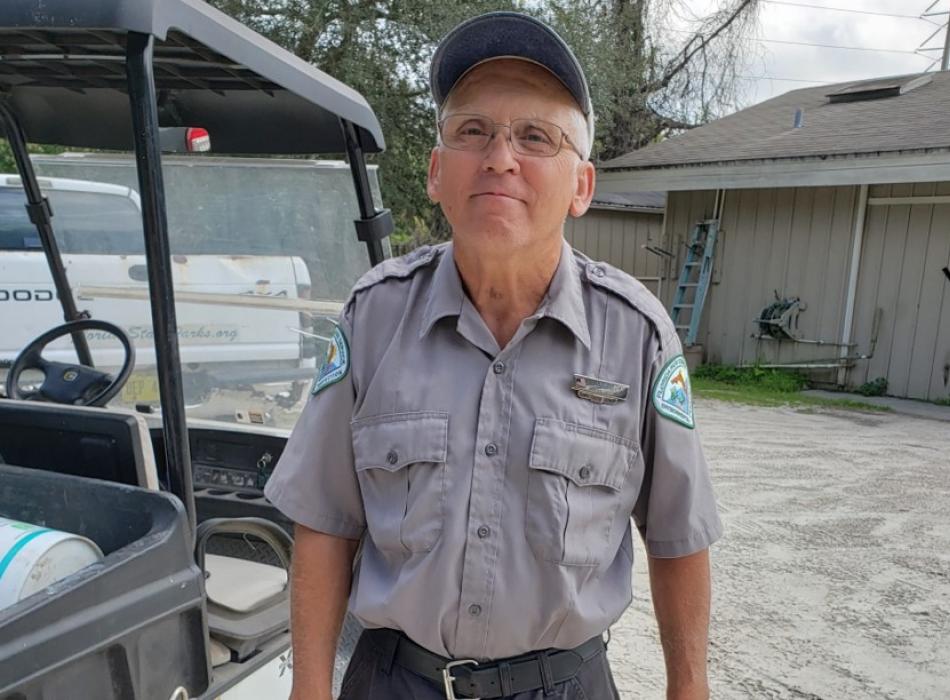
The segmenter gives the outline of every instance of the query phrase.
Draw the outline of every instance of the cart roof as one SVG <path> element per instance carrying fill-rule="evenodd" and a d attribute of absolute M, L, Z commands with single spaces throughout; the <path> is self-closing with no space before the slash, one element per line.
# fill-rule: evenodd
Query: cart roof
<path fill-rule="evenodd" d="M 371 153 L 385 148 L 381 128 L 372 109 L 360 94 L 200 0 L 1 0 L 0 5 L 0 100 L 5 94 L 31 142 L 104 149 L 132 149 L 132 129 L 125 74 L 125 39 L 131 31 L 155 36 L 154 68 L 160 123 L 163 127 L 203 127 L 210 132 L 213 152 L 250 154 L 341 153 L 345 148 L 340 118 L 356 124 L 363 149 Z"/>

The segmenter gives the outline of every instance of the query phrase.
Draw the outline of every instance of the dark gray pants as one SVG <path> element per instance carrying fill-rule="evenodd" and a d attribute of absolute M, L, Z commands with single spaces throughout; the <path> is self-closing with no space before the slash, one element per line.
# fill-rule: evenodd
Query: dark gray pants
<path fill-rule="evenodd" d="M 360 638 L 343 678 L 339 700 L 445 700 L 444 690 L 429 680 L 391 662 L 383 650 L 376 648 L 365 633 Z M 605 652 L 601 653 L 585 661 L 575 677 L 554 686 L 553 690 L 548 694 L 542 689 L 509 696 L 504 700 L 621 700 L 614 683 Z"/>

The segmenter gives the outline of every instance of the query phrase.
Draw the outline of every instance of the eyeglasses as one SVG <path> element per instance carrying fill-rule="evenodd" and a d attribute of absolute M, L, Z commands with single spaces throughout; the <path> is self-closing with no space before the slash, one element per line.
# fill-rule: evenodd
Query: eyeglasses
<path fill-rule="evenodd" d="M 522 118 L 514 119 L 508 124 L 500 124 L 483 115 L 475 114 L 454 114 L 439 121 L 439 132 L 441 143 L 451 149 L 465 151 L 480 151 L 486 149 L 499 128 L 509 128 L 509 140 L 515 152 L 524 155 L 538 157 L 552 157 L 558 154 L 565 142 L 583 160 L 587 159 L 571 141 L 561 127 L 543 120 Z"/>

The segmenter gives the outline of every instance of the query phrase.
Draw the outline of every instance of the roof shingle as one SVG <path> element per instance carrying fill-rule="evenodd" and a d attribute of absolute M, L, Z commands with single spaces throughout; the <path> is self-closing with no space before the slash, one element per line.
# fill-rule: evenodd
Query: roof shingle
<path fill-rule="evenodd" d="M 933 73 L 933 80 L 903 95 L 864 101 L 830 103 L 827 96 L 831 93 L 862 82 L 875 83 L 882 79 L 845 83 L 795 90 L 653 145 L 598 164 L 599 169 L 638 169 L 765 160 L 950 149 L 950 72 Z M 804 126 L 793 128 L 796 109 L 804 109 Z M 897 76 L 897 80 L 910 80 L 917 75 Z"/>

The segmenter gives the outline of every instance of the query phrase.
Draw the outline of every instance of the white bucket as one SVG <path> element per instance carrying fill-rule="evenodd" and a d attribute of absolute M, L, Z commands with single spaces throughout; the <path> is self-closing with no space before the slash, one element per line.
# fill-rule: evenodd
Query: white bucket
<path fill-rule="evenodd" d="M 16 521 L 0 517 L 0 609 L 10 606 L 28 596 L 102 559 L 102 552 L 94 542 L 81 536 Z"/>

